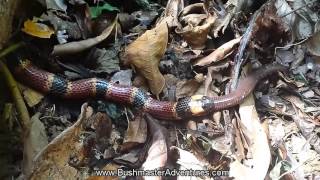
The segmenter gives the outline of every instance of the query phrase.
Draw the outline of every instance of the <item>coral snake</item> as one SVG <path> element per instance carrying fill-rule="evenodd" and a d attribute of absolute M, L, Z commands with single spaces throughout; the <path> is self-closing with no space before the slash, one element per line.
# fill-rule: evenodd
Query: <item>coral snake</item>
<path fill-rule="evenodd" d="M 15 65 L 13 70 L 16 78 L 24 84 L 36 90 L 46 94 L 50 94 L 67 99 L 77 99 L 100 98 L 122 104 L 131 105 L 135 108 L 142 109 L 157 118 L 162 119 L 183 119 L 188 117 L 205 115 L 212 112 L 222 110 L 236 105 L 242 102 L 253 90 L 258 82 L 270 74 L 278 71 L 282 71 L 286 69 L 283 65 L 267 65 L 253 72 L 243 79 L 239 80 L 239 85 L 236 90 L 226 95 L 214 97 L 210 97 L 201 95 L 196 95 L 189 97 L 180 98 L 177 102 L 163 101 L 157 100 L 148 95 L 145 91 L 139 88 L 131 86 L 122 86 L 115 83 L 111 83 L 103 79 L 96 78 L 92 78 L 74 81 L 70 81 L 52 73 L 43 70 L 35 66 L 28 60 L 20 60 Z"/>

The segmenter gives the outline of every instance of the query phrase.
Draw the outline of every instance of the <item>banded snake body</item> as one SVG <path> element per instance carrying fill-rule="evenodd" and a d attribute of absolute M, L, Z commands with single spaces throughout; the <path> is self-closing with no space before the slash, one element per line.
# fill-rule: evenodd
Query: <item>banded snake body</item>
<path fill-rule="evenodd" d="M 41 69 L 35 66 L 28 60 L 18 60 L 14 67 L 14 74 L 17 79 L 24 84 L 32 88 L 45 94 L 50 94 L 67 99 L 79 99 L 100 98 L 122 104 L 131 105 L 135 108 L 141 109 L 155 117 L 161 119 L 182 119 L 194 116 L 200 116 L 208 114 L 212 112 L 222 110 L 236 105 L 240 103 L 252 92 L 256 85 L 260 80 L 273 73 L 278 71 L 282 71 L 286 69 L 284 66 L 278 65 L 268 65 L 255 71 L 239 81 L 239 85 L 236 90 L 226 95 L 214 97 L 210 97 L 201 95 L 196 95 L 189 97 L 180 98 L 177 102 L 163 101 L 157 100 L 151 97 L 143 90 L 139 88 L 131 86 L 123 86 L 113 83 L 111 83 L 103 79 L 96 78 L 92 78 L 74 81 L 69 81 L 59 76 Z"/>

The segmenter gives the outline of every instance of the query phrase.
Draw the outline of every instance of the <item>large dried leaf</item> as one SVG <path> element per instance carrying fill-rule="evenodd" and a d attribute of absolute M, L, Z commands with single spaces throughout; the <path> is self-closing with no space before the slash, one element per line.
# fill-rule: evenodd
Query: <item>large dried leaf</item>
<path fill-rule="evenodd" d="M 246 138 L 249 139 L 248 146 L 249 150 L 252 154 L 252 159 L 243 162 L 247 165 L 242 164 L 238 159 L 230 164 L 230 177 L 236 177 L 236 179 L 264 179 L 267 173 L 270 164 L 271 156 L 267 137 L 260 122 L 258 115 L 255 108 L 254 99 L 251 94 L 240 106 L 239 110 L 241 121 L 242 129 Z"/>
<path fill-rule="evenodd" d="M 40 117 L 40 113 L 36 113 L 31 119 L 31 124 L 30 129 L 26 130 L 28 132 L 24 138 L 24 142 L 23 163 L 23 168 L 25 173 L 29 173 L 31 171 L 32 167 L 32 160 L 48 143 L 48 137 L 47 137 L 45 128 L 43 124 L 40 120 L 39 117 Z"/>
<path fill-rule="evenodd" d="M 164 87 L 165 81 L 164 77 L 160 72 L 158 67 L 160 59 L 165 53 L 168 40 L 168 28 L 166 23 L 161 23 L 154 28 L 147 31 L 132 43 L 128 47 L 126 51 L 126 63 L 131 64 L 140 73 L 148 80 L 148 83 L 152 93 L 157 96 L 160 94 Z"/>
<path fill-rule="evenodd" d="M 148 127 L 150 131 L 152 138 L 151 146 L 150 146 L 146 160 L 143 164 L 142 167 L 143 170 L 151 170 L 158 169 L 164 167 L 167 161 L 168 152 L 168 148 L 166 136 L 167 132 L 165 128 L 164 128 L 154 119 L 149 115 L 147 115 L 146 118 L 148 123 Z M 155 179 L 160 179 L 160 177 L 152 177 Z M 148 177 L 144 177 L 148 179 L 150 178 Z"/>
<path fill-rule="evenodd" d="M 49 176 L 53 179 L 74 179 L 79 176 L 79 175 L 76 169 L 72 167 L 68 164 L 70 157 L 79 151 L 80 143 L 78 138 L 79 138 L 82 128 L 83 121 L 91 115 L 92 111 L 85 103 L 81 109 L 81 113 L 76 123 L 72 126 L 67 129 L 58 136 L 51 142 L 39 153 L 35 159 L 34 164 L 33 171 L 29 179 L 47 179 Z"/>

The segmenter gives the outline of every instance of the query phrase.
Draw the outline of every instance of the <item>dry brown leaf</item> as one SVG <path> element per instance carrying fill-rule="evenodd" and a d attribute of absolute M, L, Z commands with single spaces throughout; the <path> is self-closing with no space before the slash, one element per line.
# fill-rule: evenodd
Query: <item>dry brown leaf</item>
<path fill-rule="evenodd" d="M 168 27 L 170 28 L 179 26 L 178 17 L 179 12 L 184 8 L 184 1 L 182 0 L 169 0 L 167 3 L 165 10 L 162 16 L 158 22 L 157 24 L 166 23 L 167 23 Z"/>
<path fill-rule="evenodd" d="M 182 28 L 178 28 L 176 29 L 176 33 L 183 35 L 182 36 L 190 46 L 194 49 L 201 49 L 205 48 L 205 43 L 207 39 L 207 36 L 209 32 L 211 27 L 214 23 L 216 19 L 216 16 L 210 15 L 209 15 L 203 24 L 194 27 L 190 24 Z"/>
<path fill-rule="evenodd" d="M 152 170 L 164 167 L 167 161 L 168 148 L 167 144 L 167 140 L 165 135 L 167 134 L 166 129 L 161 126 L 156 120 L 149 115 L 144 116 L 146 117 L 148 123 L 148 127 L 152 136 L 151 145 L 148 151 L 148 154 L 145 162 L 143 163 L 142 168 L 144 170 Z M 153 180 L 154 179 L 162 179 L 159 177 L 152 177 Z M 145 179 L 147 179 L 152 178 L 150 177 L 145 177 Z"/>
<path fill-rule="evenodd" d="M 177 158 L 178 158 L 176 163 L 180 165 L 179 168 L 179 170 L 183 171 L 188 170 L 196 170 L 203 171 L 207 170 L 208 164 L 205 162 L 203 162 L 200 160 L 193 154 L 189 152 L 174 146 L 170 147 L 170 154 L 176 154 Z M 187 176 L 178 176 L 177 178 L 178 180 L 189 179 L 194 179 Z M 203 176 L 200 178 L 208 179 L 210 178 Z"/>
<path fill-rule="evenodd" d="M 111 24 L 98 36 L 84 40 L 66 43 L 64 44 L 55 45 L 53 50 L 52 55 L 57 55 L 72 54 L 80 52 L 90 48 L 100 43 L 106 39 L 110 35 L 117 24 L 118 16 L 117 16 Z"/>
<path fill-rule="evenodd" d="M 249 149 L 251 153 L 252 159 L 246 160 L 243 165 L 239 160 L 236 160 L 230 164 L 230 176 L 239 179 L 265 179 L 270 163 L 271 157 L 270 150 L 266 133 L 264 131 L 255 108 L 253 95 L 252 94 L 240 105 L 239 110 L 241 121 L 242 129 L 245 137 L 250 140 L 249 144 Z"/>
<path fill-rule="evenodd" d="M 145 143 L 145 142 L 147 138 L 147 124 L 144 118 L 140 115 L 135 117 L 134 121 L 129 121 L 128 123 L 128 127 L 125 135 L 123 145 L 122 143 L 120 152 L 126 151 L 126 152 L 130 150 L 133 147 L 139 144 Z"/>
<path fill-rule="evenodd" d="M 23 95 L 24 99 L 27 103 L 29 107 L 32 107 L 38 104 L 43 98 L 44 97 L 43 94 L 40 93 L 19 83 L 19 88 L 21 91 Z"/>
<path fill-rule="evenodd" d="M 29 132 L 24 137 L 24 141 L 23 139 L 24 144 L 23 155 L 23 171 L 26 173 L 30 173 L 32 169 L 32 160 L 48 143 L 48 137 L 47 137 L 45 128 L 42 122 L 40 121 L 39 116 L 40 118 L 40 113 L 35 113 L 37 114 L 33 115 L 30 121 L 31 122 L 30 129 L 25 131 Z"/>
<path fill-rule="evenodd" d="M 92 115 L 92 109 L 87 106 L 85 103 L 81 108 L 81 113 L 79 116 L 79 118 L 74 125 L 68 128 L 53 140 L 39 153 L 35 159 L 34 164 L 33 171 L 29 179 L 47 179 L 49 176 L 53 179 L 74 179 L 80 175 L 77 170 L 69 165 L 68 163 L 73 154 L 78 152 L 80 145 L 79 138 L 82 128 L 83 121 Z"/>
<path fill-rule="evenodd" d="M 209 55 L 198 60 L 197 61 L 194 65 L 199 66 L 204 66 L 210 64 L 210 63 L 219 61 L 223 59 L 234 50 L 235 45 L 237 45 L 240 41 L 241 37 L 234 39 L 224 44 L 211 53 Z"/>
<path fill-rule="evenodd" d="M 132 43 L 128 47 L 125 55 L 126 59 L 125 63 L 130 64 L 140 73 L 147 79 L 151 92 L 158 97 L 161 92 L 164 88 L 165 80 L 163 76 L 160 72 L 158 66 L 161 58 L 165 53 L 168 40 L 168 28 L 166 23 L 160 23 L 156 27 L 152 29 L 147 31 Z"/>
<path fill-rule="evenodd" d="M 188 96 L 192 96 L 199 88 L 201 84 L 197 80 L 193 79 L 189 80 L 187 80 L 179 81 L 176 86 L 176 95 L 177 99 Z"/>

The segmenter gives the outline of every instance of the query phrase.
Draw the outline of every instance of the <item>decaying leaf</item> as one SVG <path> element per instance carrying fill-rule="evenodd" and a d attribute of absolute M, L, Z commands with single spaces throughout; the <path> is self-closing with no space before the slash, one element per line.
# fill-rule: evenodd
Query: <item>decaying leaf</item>
<path fill-rule="evenodd" d="M 198 60 L 197 61 L 194 65 L 198 66 L 202 66 L 209 65 L 210 63 L 219 61 L 225 58 L 233 51 L 235 46 L 240 42 L 241 38 L 241 37 L 234 39 L 224 44 L 211 53 L 209 55 Z"/>
<path fill-rule="evenodd" d="M 168 149 L 166 137 L 167 132 L 166 131 L 158 122 L 155 121 L 158 121 L 154 119 L 149 115 L 144 116 L 146 117 L 148 123 L 148 127 L 150 131 L 152 138 L 151 143 L 146 160 L 145 161 L 142 166 L 143 171 L 144 170 L 151 170 L 158 169 L 164 167 L 167 161 L 167 157 Z"/>
<path fill-rule="evenodd" d="M 182 36 L 193 49 L 202 49 L 205 47 L 205 43 L 207 39 L 207 36 L 209 32 L 211 27 L 215 21 L 216 17 L 217 16 L 209 15 L 203 24 L 194 27 L 190 24 L 186 25 L 186 26 L 181 28 L 177 28 L 176 31 L 177 33 L 182 35 Z"/>
<path fill-rule="evenodd" d="M 132 86 L 132 79 L 131 81 L 132 75 L 132 70 L 130 69 L 126 70 L 120 70 L 120 71 L 116 73 L 112 76 L 110 81 L 116 83 L 121 84 L 119 85 Z"/>
<path fill-rule="evenodd" d="M 140 73 L 148 80 L 148 83 L 151 90 L 152 94 L 159 96 L 164 87 L 165 81 L 164 77 L 160 72 L 158 67 L 160 59 L 165 53 L 168 40 L 168 28 L 166 23 L 161 23 L 154 28 L 147 31 L 132 43 L 130 44 L 126 50 L 125 59 L 126 57 L 125 63 L 130 64 Z"/>
<path fill-rule="evenodd" d="M 178 17 L 178 15 L 180 12 L 184 7 L 184 1 L 182 0 L 168 0 L 166 8 L 162 16 L 158 22 L 158 24 L 165 23 L 163 22 L 167 23 L 168 27 L 170 28 L 179 26 Z"/>
<path fill-rule="evenodd" d="M 30 179 L 45 179 L 49 177 L 56 179 L 73 179 L 79 176 L 77 170 L 69 165 L 68 163 L 73 154 L 78 152 L 80 144 L 78 137 L 79 138 L 81 132 L 82 126 L 83 121 L 87 118 L 92 115 L 92 111 L 85 103 L 81 109 L 81 113 L 79 116 L 79 118 L 75 124 L 68 128 L 53 140 L 36 156 L 34 161 L 32 174 L 30 175 Z"/>
<path fill-rule="evenodd" d="M 293 37 L 292 41 L 297 40 L 298 38 L 298 40 L 310 37 L 313 33 L 312 20 L 313 13 L 307 10 L 309 8 L 304 8 L 300 9 L 300 12 L 304 12 L 302 16 L 298 11 L 291 13 L 294 11 L 295 7 L 291 7 L 287 1 L 283 0 L 278 0 L 276 1 L 275 2 L 275 6 L 277 10 L 278 17 L 282 17 L 282 20 L 286 23 L 282 24 L 285 25 L 290 28 L 293 32 Z M 306 3 L 301 3 L 306 1 L 293 1 L 293 6 L 299 6 L 295 8 L 300 8 L 306 5 L 304 4 Z"/>
<path fill-rule="evenodd" d="M 37 21 L 40 19 L 36 18 L 33 18 L 33 20 L 27 20 L 24 22 L 24 26 L 22 30 L 24 32 L 27 34 L 41 38 L 50 38 L 53 33 L 54 35 L 54 30 L 50 27 L 40 22 Z"/>
<path fill-rule="evenodd" d="M 123 144 L 121 146 L 121 151 L 127 151 L 131 149 L 133 147 L 139 144 L 141 144 L 145 142 L 147 138 L 147 124 L 144 118 L 140 115 L 135 117 L 134 121 L 129 121 L 128 123 L 128 127 L 125 135 Z"/>
<path fill-rule="evenodd" d="M 23 96 L 29 107 L 33 107 L 39 103 L 43 98 L 44 97 L 43 94 L 40 93 L 21 84 L 19 84 L 19 87 L 22 92 Z"/>
<path fill-rule="evenodd" d="M 23 164 L 24 172 L 26 173 L 30 173 L 33 167 L 32 160 L 48 143 L 48 138 L 46 134 L 45 128 L 43 124 L 39 119 L 40 115 L 40 113 L 36 113 L 36 114 L 32 116 L 30 129 L 26 130 L 28 132 L 24 138 L 23 142 L 24 142 Z"/>
<path fill-rule="evenodd" d="M 170 147 L 170 154 L 175 153 L 173 154 L 177 154 L 178 158 L 176 163 L 180 165 L 178 169 L 183 171 L 186 170 L 207 170 L 207 168 L 208 164 L 202 163 L 204 162 L 199 161 L 195 155 L 189 152 L 174 146 Z M 178 176 L 177 180 L 178 179 L 181 180 L 185 179 L 189 179 L 188 176 Z M 205 178 L 204 176 L 200 178 Z"/>
<path fill-rule="evenodd" d="M 118 51 L 119 51 L 118 47 L 110 47 L 112 48 L 104 49 L 106 48 L 101 49 L 95 48 L 90 52 L 88 59 L 89 59 L 92 61 L 96 60 L 96 67 L 94 70 L 94 72 L 99 73 L 106 73 L 110 74 L 112 73 L 120 70 L 119 64 Z"/>
<path fill-rule="evenodd" d="M 243 165 L 238 159 L 230 164 L 230 176 L 235 177 L 239 179 L 264 179 L 268 171 L 270 163 L 271 157 L 269 145 L 267 139 L 266 133 L 264 131 L 255 108 L 254 99 L 251 94 L 240 106 L 239 110 L 241 121 L 242 129 L 246 138 L 249 139 L 248 147 L 252 154 L 252 159 L 245 161 Z"/>
<path fill-rule="evenodd" d="M 176 95 L 177 99 L 188 96 L 192 96 L 199 88 L 201 84 L 197 81 L 194 79 L 190 79 L 192 80 L 187 80 L 179 81 L 176 86 Z"/>

